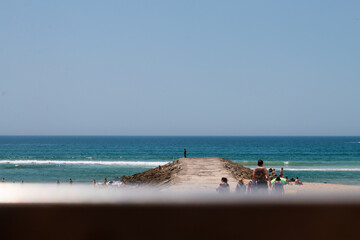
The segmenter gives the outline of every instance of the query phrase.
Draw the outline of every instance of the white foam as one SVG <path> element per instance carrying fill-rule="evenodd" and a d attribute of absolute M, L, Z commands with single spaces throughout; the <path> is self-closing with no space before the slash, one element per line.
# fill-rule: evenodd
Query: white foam
<path fill-rule="evenodd" d="M 169 162 L 154 161 L 150 162 L 142 161 L 75 161 L 53 160 L 0 160 L 0 164 L 4 164 L 25 165 L 42 165 L 46 164 L 59 165 L 108 165 L 129 166 L 137 166 L 154 167 L 168 163 Z"/>
<path fill-rule="evenodd" d="M 290 171 L 316 171 L 333 172 L 343 172 L 341 171 L 348 172 L 360 172 L 360 168 L 287 168 L 283 170 Z"/>

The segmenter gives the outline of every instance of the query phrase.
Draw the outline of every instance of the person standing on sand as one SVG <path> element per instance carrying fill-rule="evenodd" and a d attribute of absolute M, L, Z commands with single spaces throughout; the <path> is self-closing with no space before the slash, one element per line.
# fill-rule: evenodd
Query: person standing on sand
<path fill-rule="evenodd" d="M 73 182 L 73 181 L 70 177 L 69 183 L 72 184 Z"/>
<path fill-rule="evenodd" d="M 5 183 L 5 178 L 2 178 L 2 183 Z"/>
<path fill-rule="evenodd" d="M 187 151 L 188 150 L 184 149 L 184 158 L 186 158 L 186 155 Z"/>
<path fill-rule="evenodd" d="M 268 181 L 270 186 L 271 183 L 271 180 L 268 173 L 266 168 L 264 167 L 263 166 L 263 162 L 262 160 L 258 160 L 258 167 L 256 167 L 253 171 L 253 175 L 252 180 L 255 184 L 257 192 L 262 193 L 266 193 L 268 189 Z"/>

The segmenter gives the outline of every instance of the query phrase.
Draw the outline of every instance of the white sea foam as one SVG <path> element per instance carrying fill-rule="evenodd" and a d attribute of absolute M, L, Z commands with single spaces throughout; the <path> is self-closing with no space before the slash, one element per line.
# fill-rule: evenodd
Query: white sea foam
<path fill-rule="evenodd" d="M 153 161 L 149 162 L 145 161 L 75 161 L 53 160 L 0 160 L 0 164 L 4 164 L 25 165 L 42 165 L 46 164 L 57 165 L 108 165 L 129 166 L 137 166 L 154 167 L 168 163 L 169 162 Z"/>
<path fill-rule="evenodd" d="M 287 165 L 289 164 L 289 161 L 285 161 L 284 164 Z"/>
<path fill-rule="evenodd" d="M 287 168 L 284 170 L 289 171 L 312 171 L 329 172 L 360 172 L 360 168 Z"/>

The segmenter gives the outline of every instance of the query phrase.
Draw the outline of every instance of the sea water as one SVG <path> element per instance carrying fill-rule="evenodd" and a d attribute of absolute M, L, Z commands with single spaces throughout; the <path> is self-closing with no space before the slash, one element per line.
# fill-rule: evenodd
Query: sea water
<path fill-rule="evenodd" d="M 6 182 L 46 182 L 50 183 L 58 181 L 68 182 L 71 177 L 75 183 L 91 183 L 93 179 L 100 182 L 105 178 L 116 179 L 124 175 L 130 175 L 150 169 L 182 157 L 184 148 L 187 148 L 187 157 L 222 157 L 239 163 L 251 168 L 255 167 L 258 159 L 262 159 L 268 168 L 273 167 L 279 172 L 280 168 L 284 168 L 284 174 L 290 178 L 297 177 L 304 181 L 360 185 L 360 137 L 155 137 L 79 136 L 0 136 L 0 178 L 6 178 Z"/>

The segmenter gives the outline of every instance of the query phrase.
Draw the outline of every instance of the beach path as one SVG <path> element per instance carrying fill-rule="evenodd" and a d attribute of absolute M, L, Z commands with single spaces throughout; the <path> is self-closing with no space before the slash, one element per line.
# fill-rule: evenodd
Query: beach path
<path fill-rule="evenodd" d="M 176 175 L 170 187 L 179 189 L 180 188 L 192 188 L 208 190 L 217 188 L 220 182 L 222 177 L 226 177 L 231 187 L 236 186 L 237 181 L 229 170 L 224 167 L 224 163 L 221 158 L 215 157 L 205 157 L 203 158 L 180 158 L 181 169 Z"/>

